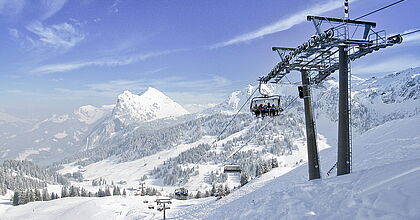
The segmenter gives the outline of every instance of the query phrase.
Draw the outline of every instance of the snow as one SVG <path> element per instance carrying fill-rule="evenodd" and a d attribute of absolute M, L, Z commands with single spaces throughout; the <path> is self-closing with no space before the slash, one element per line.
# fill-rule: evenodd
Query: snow
<path fill-rule="evenodd" d="M 160 213 L 155 210 L 146 209 L 148 204 L 141 201 L 145 198 L 133 197 L 125 197 L 116 196 L 114 197 L 92 198 L 66 198 L 44 202 L 33 202 L 26 205 L 9 208 L 1 218 L 5 220 L 10 219 L 16 220 L 21 219 L 37 219 L 41 220 L 56 219 L 63 219 L 61 220 L 72 219 L 126 219 L 125 217 L 132 215 L 129 211 L 142 210 L 143 217 L 152 217 Z"/>
<path fill-rule="evenodd" d="M 214 198 L 196 199 L 181 201 L 174 200 L 167 214 L 171 219 L 353 219 L 420 219 L 420 192 L 419 188 L 420 170 L 420 117 L 417 112 L 420 106 L 416 88 L 411 88 L 415 93 L 405 93 L 407 78 L 418 80 L 419 68 L 400 73 L 392 74 L 384 78 L 364 80 L 353 76 L 356 91 L 353 95 L 353 99 L 359 99 L 383 119 L 380 124 L 361 134 L 355 134 L 353 141 L 353 173 L 342 176 L 325 176 L 328 170 L 336 162 L 337 124 L 326 113 L 317 115 L 318 148 L 320 151 L 321 179 L 308 181 L 306 142 L 304 138 L 296 139 L 293 144 L 298 148 L 290 155 L 278 157 L 280 166 L 265 174 L 253 179 L 243 187 L 233 190 L 231 194 L 219 200 Z M 98 198 L 68 198 L 45 202 L 35 202 L 11 208 L 7 202 L 0 206 L 1 219 L 78 219 L 160 219 L 162 214 L 154 210 L 149 210 L 143 200 L 153 201 L 158 197 L 115 197 Z M 195 143 L 178 145 L 171 149 L 133 161 L 121 163 L 115 156 L 84 167 L 77 167 L 73 164 L 66 164 L 60 173 L 81 171 L 87 181 L 75 184 L 95 192 L 99 188 L 91 186 L 90 180 L 101 177 L 116 183 L 122 180 L 127 182 L 123 187 L 137 187 L 141 177 L 160 165 L 166 160 L 201 143 L 212 143 L 214 137 L 206 136 Z M 186 114 L 188 112 L 156 89 L 150 88 L 140 96 L 127 91 L 120 95 L 112 116 L 128 123 L 133 120 L 146 121 Z M 191 177 L 190 181 L 184 186 L 192 192 L 209 186 L 204 180 L 209 172 L 220 169 L 221 164 L 211 164 L 199 165 L 199 174 Z M 252 92 L 254 87 L 248 86 L 245 90 L 232 93 L 228 100 L 210 110 L 237 110 Z M 165 196 L 178 186 L 163 186 L 161 180 L 150 178 L 145 181 L 147 185 L 160 189 Z M 252 122 L 250 126 L 218 142 L 219 145 L 243 134 L 256 123 Z M 227 183 L 231 189 L 239 183 L 239 175 L 229 175 Z M 87 106 L 83 108 L 87 118 L 95 118 L 96 112 L 94 107 Z M 258 147 L 250 144 L 242 150 L 254 150 Z M 395 118 L 387 118 L 390 113 L 401 114 Z M 335 86 L 335 82 L 331 81 L 325 86 Z M 269 86 L 266 91 L 274 91 Z M 371 98 L 376 93 L 380 95 Z"/>
<path fill-rule="evenodd" d="M 215 198 L 195 199 L 184 201 L 173 200 L 171 207 L 167 212 L 168 218 L 175 219 L 328 219 L 418 219 L 420 215 L 420 191 L 418 187 L 420 176 L 420 134 L 419 129 L 420 117 L 414 117 L 391 121 L 370 130 L 354 139 L 354 165 L 352 174 L 338 177 L 334 176 L 325 178 L 325 172 L 335 160 L 336 152 L 334 148 L 326 148 L 321 151 L 321 168 L 323 168 L 323 179 L 319 180 L 307 181 L 307 164 L 295 167 L 279 167 L 266 174 L 252 180 L 248 184 L 217 201 Z M 149 210 L 146 203 L 141 203 L 145 199 L 152 201 L 157 197 L 136 197 L 132 196 L 122 197 L 117 196 L 98 198 L 68 198 L 45 202 L 35 202 L 2 210 L 2 219 L 74 219 L 78 218 L 91 219 L 159 219 L 163 214 L 155 210 Z M 111 172 L 124 172 L 130 169 L 125 162 L 125 167 Z M 95 166 L 104 165 L 104 170 L 108 170 L 106 163 Z M 149 158 L 150 164 L 157 158 Z"/>
<path fill-rule="evenodd" d="M 51 121 L 55 123 L 62 123 L 70 119 L 70 116 L 66 114 L 64 115 L 53 115 L 52 119 L 51 117 L 50 120 Z"/>
<path fill-rule="evenodd" d="M 420 215 L 420 191 L 418 187 L 420 176 L 420 134 L 419 130 L 420 118 L 416 118 L 395 120 L 371 130 L 355 140 L 353 174 L 327 178 L 319 180 L 307 181 L 307 165 L 305 164 L 275 179 L 264 183 L 262 188 L 258 186 L 260 179 L 255 179 L 240 189 L 219 201 L 211 201 L 183 210 L 172 217 L 186 219 L 305 219 L 309 217 L 316 219 L 417 219 Z M 334 162 L 336 153 L 331 147 L 321 152 L 321 168 Z M 277 168 L 262 177 L 274 175 L 279 172 L 281 168 Z M 377 144 L 378 138 L 385 147 L 379 148 Z M 404 141 L 396 145 L 395 139 Z M 378 137 L 378 133 L 383 135 Z"/>
<path fill-rule="evenodd" d="M 181 105 L 175 102 L 161 92 L 156 89 L 149 87 L 143 94 L 139 95 L 134 94 L 129 91 L 125 91 L 119 95 L 116 106 L 113 111 L 113 116 L 119 120 L 124 123 L 128 123 L 132 121 L 140 121 L 138 122 L 150 121 L 163 118 L 172 117 L 176 117 L 184 115 L 190 113 L 181 106 Z"/>
<path fill-rule="evenodd" d="M 24 160 L 28 158 L 30 156 L 36 154 L 40 154 L 40 152 L 44 151 L 48 151 L 51 149 L 48 147 L 43 147 L 45 148 L 33 149 L 27 149 L 20 153 L 19 154 L 15 159 L 16 160 Z"/>
<path fill-rule="evenodd" d="M 177 156 L 182 152 L 197 146 L 202 143 L 211 143 L 215 137 L 205 136 L 200 140 L 190 144 L 181 144 L 169 150 L 162 151 L 150 156 L 145 157 L 138 160 L 122 163 L 118 163 L 119 158 L 113 157 L 104 160 L 84 167 L 77 167 L 73 164 L 65 164 L 63 169 L 57 171 L 63 174 L 70 173 L 78 171 L 82 171 L 85 179 L 91 180 L 96 179 L 101 177 L 106 179 L 109 184 L 112 180 L 116 183 L 122 180 L 128 183 L 123 187 L 127 188 L 131 187 L 138 188 L 139 180 L 143 175 L 149 175 L 150 171 L 162 164 L 169 158 Z M 152 186 L 165 189 L 166 193 L 172 193 L 178 187 L 172 186 L 164 186 L 152 179 L 146 179 L 146 186 Z M 88 190 L 97 191 L 97 187 L 92 187 L 90 181 L 81 183 L 76 182 L 73 184 L 82 186 Z M 193 188 L 193 184 L 189 187 Z M 199 186 L 195 186 L 196 189 Z"/>
<path fill-rule="evenodd" d="M 64 131 L 65 132 L 61 132 L 54 135 L 55 138 L 60 139 L 64 138 L 68 136 L 68 134 Z"/>
<path fill-rule="evenodd" d="M 82 106 L 78 108 L 78 109 L 74 111 L 74 114 L 78 116 L 78 120 L 87 124 L 92 124 L 96 122 L 102 118 L 111 111 L 116 106 L 114 105 L 104 105 L 101 107 L 97 107 L 90 105 L 85 105 L 87 106 Z"/>

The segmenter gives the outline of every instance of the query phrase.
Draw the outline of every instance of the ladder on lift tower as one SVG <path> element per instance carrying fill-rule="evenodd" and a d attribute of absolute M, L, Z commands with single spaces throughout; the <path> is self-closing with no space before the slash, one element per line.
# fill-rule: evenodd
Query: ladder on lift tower
<path fill-rule="evenodd" d="M 351 66 L 351 62 L 349 62 L 348 65 L 348 83 L 349 81 L 348 88 L 348 95 L 349 93 L 348 100 L 348 106 L 349 124 L 349 156 L 350 170 L 350 174 L 352 171 L 352 126 L 352 110 L 351 112 L 352 106 L 352 77 Z"/>

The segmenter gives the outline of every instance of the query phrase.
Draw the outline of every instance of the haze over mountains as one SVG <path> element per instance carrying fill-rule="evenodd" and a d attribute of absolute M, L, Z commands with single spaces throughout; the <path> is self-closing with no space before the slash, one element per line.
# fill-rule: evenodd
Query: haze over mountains
<path fill-rule="evenodd" d="M 171 195 L 178 187 L 186 187 L 192 196 L 199 198 L 209 196 L 213 187 L 233 190 L 233 195 L 227 199 L 215 203 L 210 200 L 200 200 L 206 208 L 201 211 L 197 210 L 201 205 L 184 209 L 182 203 L 175 202 L 174 216 L 207 217 L 211 219 L 228 218 L 222 210 L 226 202 L 234 209 L 249 208 L 249 196 L 258 193 L 274 201 L 278 197 L 272 197 L 269 189 L 289 189 L 291 183 L 306 180 L 306 153 L 303 106 L 297 95 L 296 85 L 264 86 L 266 93 L 280 94 L 282 106 L 287 107 L 280 117 L 257 119 L 250 113 L 248 103 L 234 119 L 233 116 L 244 104 L 257 87 L 249 85 L 242 90 L 233 92 L 222 103 L 192 114 L 158 90 L 150 88 L 138 95 L 125 91 L 118 96 L 115 104 L 98 107 L 87 105 L 74 110 L 71 114 L 57 115 L 35 122 L 16 118 L 3 113 L 1 123 L 1 137 L 4 141 L 0 145 L 1 159 L 26 159 L 42 165 L 50 165 L 50 169 L 57 170 L 59 174 L 39 168 L 29 163 L 25 166 L 30 168 L 25 177 L 17 180 L 20 184 L 48 186 L 49 190 L 59 192 L 62 187 L 55 182 L 48 182 L 36 175 L 40 172 L 71 182 L 73 186 L 93 192 L 106 187 L 136 189 L 140 180 L 147 186 L 165 196 Z M 367 169 L 371 172 L 382 172 L 384 177 L 411 168 L 417 164 L 409 162 L 418 159 L 419 142 L 416 134 L 420 105 L 420 66 L 382 77 L 364 79 L 352 76 L 352 91 L 351 113 L 354 144 L 354 171 Z M 338 83 L 332 78 L 319 86 L 312 87 L 315 118 L 321 161 L 322 176 L 335 162 L 337 137 L 338 97 Z M 221 172 L 223 164 L 240 164 L 242 171 L 241 176 L 229 176 Z M 242 212 L 244 218 L 264 217 L 270 213 L 270 207 L 262 204 L 266 211 Z M 316 204 L 314 197 L 309 197 L 297 186 L 294 197 Z M 401 164 L 401 169 L 392 169 L 388 174 L 382 167 L 392 163 Z M 15 181 L 11 176 L 21 168 L 12 167 L 6 179 L 9 185 Z M 303 207 L 292 213 L 296 218 L 310 212 Z M 146 212 L 129 214 L 131 207 L 125 213 L 133 218 L 140 215 L 153 216 Z M 346 191 L 341 179 L 334 182 L 341 190 Z M 362 206 L 354 208 L 362 216 L 367 216 Z M 331 194 L 339 200 L 340 194 L 330 192 L 321 195 L 327 197 Z M 335 204 L 331 204 L 325 209 L 319 213 L 325 215 Z M 398 187 L 402 190 L 409 190 L 403 181 Z M 94 185 L 99 180 L 114 184 Z M 68 216 L 74 216 L 71 212 L 56 210 Z M 8 216 L 21 216 L 21 214 L 9 211 Z M 274 182 L 268 183 L 272 177 L 278 177 Z M 102 204 L 103 200 L 95 200 L 95 204 Z M 382 206 L 377 205 L 378 210 L 387 210 Z M 256 203 L 261 202 L 259 198 L 253 198 Z M 347 199 L 347 203 L 354 203 L 353 199 Z M 37 182 L 25 183 L 34 178 Z M 288 193 L 278 192 L 287 198 Z M 132 200 L 124 202 L 133 206 Z M 250 181 L 243 188 L 236 188 Z M 374 182 L 365 184 L 375 187 Z M 368 195 L 380 196 L 375 192 Z M 76 204 L 85 200 L 75 200 Z M 336 216 L 346 216 L 345 212 Z M 85 215 L 90 216 L 90 212 L 86 211 Z M 416 178 L 410 174 L 407 178 Z M 282 181 L 291 182 L 285 185 Z M 112 203 L 119 200 L 108 200 Z"/>
<path fill-rule="evenodd" d="M 281 95 L 282 105 L 287 107 L 282 116 L 274 118 L 255 119 L 247 106 L 232 120 L 233 115 L 239 110 L 256 88 L 250 85 L 240 91 L 235 91 L 223 102 L 198 113 L 190 114 L 184 108 L 156 89 L 150 88 L 138 96 L 126 90 L 118 96 L 116 104 L 99 107 L 83 106 L 66 115 L 54 115 L 49 118 L 32 124 L 10 117 L 2 122 L 2 128 L 19 127 L 14 135 L 11 128 L 1 134 L 6 141 L 2 143 L 2 159 L 30 159 L 39 164 L 50 165 L 55 162 L 52 168 L 67 177 L 76 176 L 71 181 L 72 185 L 94 191 L 104 186 L 92 186 L 94 180 L 102 179 L 115 183 L 110 187 L 137 188 L 139 180 L 149 187 L 156 187 L 162 195 L 170 195 L 176 188 L 183 187 L 188 188 L 191 196 L 206 195 L 215 185 L 232 189 L 234 195 L 220 202 L 209 200 L 200 200 L 203 204 L 184 209 L 182 203 L 176 204 L 173 217 L 188 215 L 192 218 L 206 217 L 211 219 L 230 218 L 223 212 L 225 204 L 234 209 L 252 209 L 253 204 L 249 203 L 251 196 L 256 203 L 262 203 L 261 199 L 255 195 L 260 194 L 274 202 L 277 197 L 271 196 L 271 190 L 278 189 L 282 197 L 288 197 L 289 188 L 300 181 L 305 181 L 307 173 L 305 163 L 307 159 L 305 140 L 303 109 L 301 101 L 297 97 L 296 85 L 268 86 L 264 88 L 267 92 Z M 379 172 L 385 178 L 415 167 L 417 163 L 411 163 L 419 158 L 418 125 L 420 102 L 420 66 L 382 77 L 365 79 L 352 77 L 352 101 L 351 112 L 354 143 L 354 171 Z M 333 77 L 321 85 L 313 88 L 313 102 L 321 161 L 322 176 L 334 164 L 336 156 L 338 85 Z M 381 180 L 384 188 L 393 183 L 398 189 L 411 191 L 412 186 L 403 181 L 395 185 L 392 181 L 379 179 L 364 183 L 364 179 L 352 175 L 353 181 L 359 181 L 358 190 L 364 190 L 364 184 L 370 189 Z M 304 193 L 306 187 L 314 187 L 320 190 L 323 186 L 309 186 L 295 187 L 293 196 L 309 203 L 315 208 L 316 199 Z M 241 178 L 224 175 L 220 170 L 227 163 L 240 164 L 242 171 Z M 260 204 L 265 211 L 242 212 L 244 219 L 278 214 L 286 211 L 272 213 L 269 204 Z M 341 179 L 333 181 L 337 188 L 331 187 L 322 196 L 326 198 L 330 196 L 343 200 L 339 194 L 333 192 L 336 188 L 346 192 L 345 181 Z M 311 212 L 302 206 L 291 214 L 297 218 Z M 380 198 L 382 191 L 370 191 L 363 199 L 378 195 L 378 200 L 387 203 L 391 202 Z M 359 216 L 370 216 L 362 210 L 373 207 L 366 205 L 354 207 Z M 140 215 L 152 216 L 153 212 L 132 213 L 129 208 L 126 213 L 133 218 Z M 320 209 L 320 215 L 327 215 L 333 207 L 343 209 L 330 203 L 327 208 Z M 376 216 L 389 211 L 385 207 L 378 204 Z M 390 164 L 399 164 L 400 168 L 384 169 Z M 416 179 L 411 171 L 403 178 Z M 348 198 L 345 202 L 359 204 L 356 199 Z M 244 182 L 250 182 L 238 190 L 233 190 Z M 21 132 L 19 122 L 28 127 Z M 17 213 L 8 212 L 9 216 L 21 216 Z M 103 200 L 95 200 L 95 204 L 102 204 Z M 348 216 L 340 211 L 336 216 Z M 412 205 L 404 203 L 406 207 L 412 210 Z M 69 212 L 60 210 L 69 216 L 74 216 Z M 417 216 L 416 211 L 406 216 Z M 276 181 L 269 182 L 273 177 L 277 177 Z M 231 123 L 221 135 L 228 122 Z M 134 203 L 126 201 L 131 208 Z M 78 204 L 85 200 L 74 200 Z M 228 156 L 237 151 L 233 158 Z M 14 149 L 8 146 L 21 146 Z"/>
<path fill-rule="evenodd" d="M 0 159 L 31 159 L 35 162 L 41 162 L 45 165 L 63 158 L 74 153 L 91 148 L 105 129 L 108 136 L 128 126 L 152 124 L 154 120 L 164 120 L 167 125 L 181 116 L 185 116 L 189 114 L 183 107 L 156 89 L 148 88 L 143 94 L 135 95 L 129 91 L 125 91 L 117 97 L 116 105 L 106 105 L 99 107 L 88 105 L 74 110 L 71 114 L 59 115 L 52 115 L 51 117 L 35 123 L 32 121 L 21 119 L 3 112 L 0 116 L 3 131 L 0 136 L 4 140 L 0 147 Z M 413 116 L 418 113 L 419 87 L 419 68 L 414 68 L 380 78 L 363 79 L 354 77 L 352 90 L 353 104 L 352 110 L 354 127 L 361 132 L 389 120 Z M 332 121 L 336 121 L 337 86 L 334 81 L 328 81 L 323 84 L 321 89 L 314 88 L 314 106 L 318 117 L 327 117 Z M 243 90 L 234 92 L 223 102 L 202 112 L 201 116 L 237 111 L 249 97 L 256 87 L 250 85 Z M 265 88 L 270 92 L 281 94 L 284 102 L 296 95 L 293 86 Z M 248 105 L 243 110 L 243 112 L 249 111 Z M 186 120 L 192 119 L 188 116 Z M 100 137 L 106 139 L 111 137 Z"/>

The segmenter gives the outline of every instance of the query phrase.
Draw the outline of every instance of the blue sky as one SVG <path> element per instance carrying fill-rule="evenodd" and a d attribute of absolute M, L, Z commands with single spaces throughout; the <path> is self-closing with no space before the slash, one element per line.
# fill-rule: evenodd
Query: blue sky
<path fill-rule="evenodd" d="M 278 61 L 277 55 L 270 50 L 272 46 L 296 46 L 307 40 L 314 32 L 312 24 L 306 21 L 306 14 L 343 17 L 342 1 L 332 0 L 256 1 L 244 0 L 141 0 L 78 0 L 0 0 L 0 38 L 2 45 L 0 56 L 0 110 L 19 114 L 28 113 L 35 115 L 65 112 L 82 105 L 90 104 L 98 105 L 115 103 L 116 96 L 126 89 L 138 93 L 151 86 L 164 92 L 181 104 L 200 104 L 221 102 L 233 90 L 241 89 L 248 84 L 255 84 L 258 77 L 267 73 Z M 420 65 L 420 34 L 413 34 L 401 45 L 378 52 L 375 56 L 369 56 L 353 63 L 353 73 L 363 75 L 390 72 Z M 377 30 L 385 29 L 389 33 L 400 33 L 419 28 L 420 14 L 420 2 L 416 0 L 408 0 L 364 19 L 377 22 Z M 350 18 L 356 17 L 393 2 L 393 0 L 350 1 Z"/>

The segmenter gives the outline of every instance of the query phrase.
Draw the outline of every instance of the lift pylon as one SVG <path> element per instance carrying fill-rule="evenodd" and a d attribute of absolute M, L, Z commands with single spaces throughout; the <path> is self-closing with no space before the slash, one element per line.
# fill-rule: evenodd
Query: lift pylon
<path fill-rule="evenodd" d="M 270 82 L 277 83 L 293 70 L 301 72 L 303 86 L 299 89 L 304 99 L 308 152 L 308 160 L 310 179 L 319 178 L 316 174 L 319 170 L 318 158 L 312 108 L 310 101 L 310 96 L 309 85 L 318 84 L 322 82 L 330 75 L 337 70 L 339 70 L 339 117 L 338 158 L 337 163 L 338 171 L 338 175 L 346 174 L 351 172 L 351 158 L 349 109 L 349 91 L 348 66 L 350 62 L 362 57 L 373 52 L 402 42 L 402 36 L 398 34 L 391 36 L 387 36 L 385 31 L 375 31 L 372 29 L 376 27 L 376 22 L 353 20 L 346 18 L 334 18 L 315 16 L 307 16 L 307 20 L 312 22 L 315 27 L 315 34 L 307 41 L 295 48 L 285 47 L 273 47 L 272 49 L 279 54 L 280 60 L 268 74 L 260 78 L 260 82 L 266 83 Z M 322 25 L 329 25 L 329 28 L 323 30 Z M 311 78 L 304 76 L 310 73 L 314 75 Z"/>

